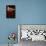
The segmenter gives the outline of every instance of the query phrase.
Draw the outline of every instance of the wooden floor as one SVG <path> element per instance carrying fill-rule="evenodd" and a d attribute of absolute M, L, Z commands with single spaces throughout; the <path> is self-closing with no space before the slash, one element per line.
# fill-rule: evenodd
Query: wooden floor
<path fill-rule="evenodd" d="M 13 46 L 46 46 L 46 42 L 41 41 L 37 41 L 33 42 L 31 40 L 25 41 L 26 40 L 21 40 L 19 44 L 12 45 Z M 0 44 L 0 46 L 8 46 L 8 44 Z M 11 46 L 11 45 L 10 45 L 10 46 Z"/>
<path fill-rule="evenodd" d="M 26 41 L 22 40 L 21 39 L 20 46 L 46 46 L 46 42 L 44 41 L 36 41 L 32 42 L 31 40 Z"/>
<path fill-rule="evenodd" d="M 8 45 L 9 44 L 0 44 L 0 46 L 8 46 Z M 18 46 L 18 44 L 14 44 L 16 45 L 9 45 L 9 46 Z"/>

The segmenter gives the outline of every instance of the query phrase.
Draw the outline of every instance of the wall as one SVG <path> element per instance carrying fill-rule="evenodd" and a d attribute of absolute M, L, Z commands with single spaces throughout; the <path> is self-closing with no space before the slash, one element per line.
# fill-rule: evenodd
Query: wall
<path fill-rule="evenodd" d="M 17 22 L 20 24 L 46 24 L 46 0 L 16 0 L 16 4 L 17 8 L 16 10 L 17 10 L 16 14 L 17 12 L 17 17 L 19 21 Z"/>
<path fill-rule="evenodd" d="M 17 32 L 17 24 L 46 24 L 46 0 L 0 0 L 0 44 L 3 43 L 7 43 L 8 41 L 7 37 L 9 33 L 9 32 L 13 31 L 11 32 Z M 6 19 L 6 5 L 9 4 L 16 4 L 16 19 Z"/>
<path fill-rule="evenodd" d="M 0 0 L 0 44 L 5 44 L 6 43 L 7 45 L 8 41 L 8 34 L 11 32 L 16 32 L 17 35 L 17 28 L 16 30 L 17 26 L 15 25 L 17 25 L 16 21 L 18 20 L 14 19 L 7 19 L 6 16 L 6 5 L 10 4 L 15 5 L 16 5 L 16 0 L 10 0 L 12 1 L 8 0 Z M 17 43 L 17 38 L 16 41 Z"/>

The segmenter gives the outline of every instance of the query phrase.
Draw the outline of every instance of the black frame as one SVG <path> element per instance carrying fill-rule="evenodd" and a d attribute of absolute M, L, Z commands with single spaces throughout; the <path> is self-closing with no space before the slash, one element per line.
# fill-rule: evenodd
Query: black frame
<path fill-rule="evenodd" d="M 16 5 L 6 5 L 6 18 L 16 18 Z M 8 11 L 8 7 L 15 10 L 11 11 L 12 14 L 11 15 L 9 11 L 11 10 Z M 8 15 L 8 13 L 9 13 L 9 14 Z"/>

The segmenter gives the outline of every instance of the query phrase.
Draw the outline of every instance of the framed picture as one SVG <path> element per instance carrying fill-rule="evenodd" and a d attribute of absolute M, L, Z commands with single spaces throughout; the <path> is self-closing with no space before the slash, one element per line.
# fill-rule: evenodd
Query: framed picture
<path fill-rule="evenodd" d="M 16 6 L 14 5 L 6 5 L 6 18 L 16 18 Z"/>
<path fill-rule="evenodd" d="M 19 24 L 18 27 L 18 35 L 19 41 L 18 39 L 19 43 L 21 40 L 25 40 L 38 41 L 46 41 L 46 25 L 42 24 Z"/>

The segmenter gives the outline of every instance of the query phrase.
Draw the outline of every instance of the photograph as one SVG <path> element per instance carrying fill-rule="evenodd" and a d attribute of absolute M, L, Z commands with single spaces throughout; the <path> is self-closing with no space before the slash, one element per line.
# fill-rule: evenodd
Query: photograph
<path fill-rule="evenodd" d="M 16 18 L 16 6 L 14 5 L 6 5 L 6 18 Z"/>

